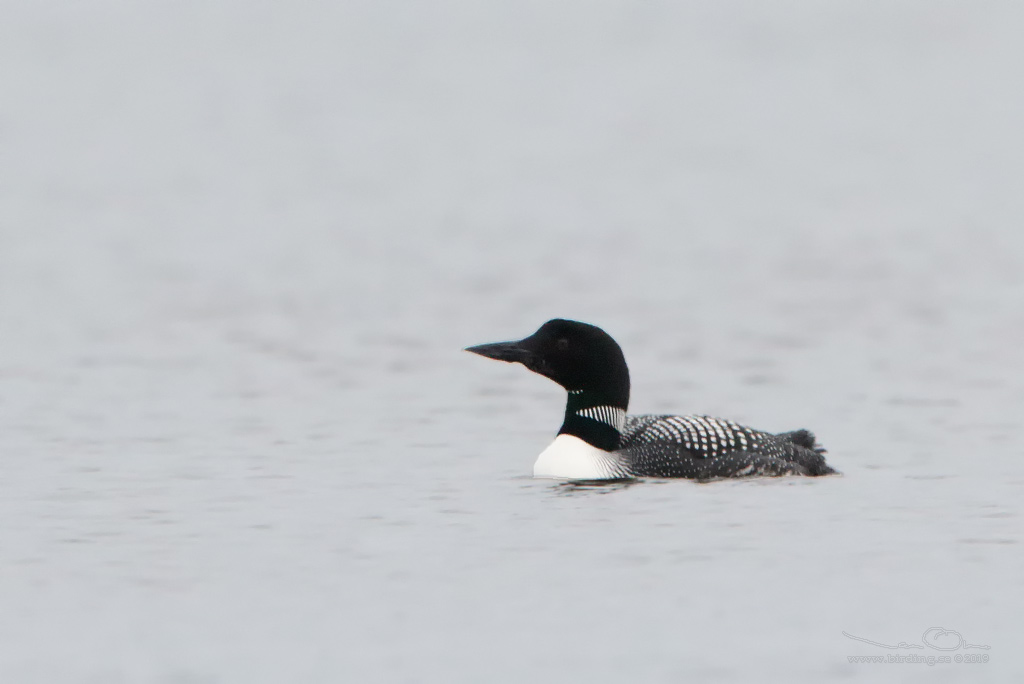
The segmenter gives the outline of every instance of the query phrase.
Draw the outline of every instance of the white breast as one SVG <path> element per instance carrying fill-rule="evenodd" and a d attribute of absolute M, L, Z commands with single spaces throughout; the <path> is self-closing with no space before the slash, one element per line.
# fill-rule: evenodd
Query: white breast
<path fill-rule="evenodd" d="M 614 454 L 597 448 L 577 437 L 563 434 L 558 436 L 539 456 L 534 465 L 534 477 L 545 478 L 590 480 L 619 478 L 625 475 Z"/>

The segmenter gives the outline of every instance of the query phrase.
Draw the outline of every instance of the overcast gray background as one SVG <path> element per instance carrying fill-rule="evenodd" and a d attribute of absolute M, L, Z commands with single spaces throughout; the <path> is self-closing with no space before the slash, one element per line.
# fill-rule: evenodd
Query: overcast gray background
<path fill-rule="evenodd" d="M 1014 2 L 0 2 L 0 681 L 156 684 L 376 681 L 1008 681 L 1022 676 L 1021 642 L 1024 361 L 1024 134 L 1024 5 Z M 465 345 L 524 336 L 553 315 L 599 323 L 622 343 L 633 374 L 633 411 L 713 413 L 768 430 L 815 429 L 843 477 L 573 490 L 524 477 L 560 422 L 562 390 L 529 372 L 462 354 Z M 844 638 L 843 631 L 893 645 L 939 625 L 989 649 L 983 665 L 852 664 L 847 656 L 897 653 Z"/>

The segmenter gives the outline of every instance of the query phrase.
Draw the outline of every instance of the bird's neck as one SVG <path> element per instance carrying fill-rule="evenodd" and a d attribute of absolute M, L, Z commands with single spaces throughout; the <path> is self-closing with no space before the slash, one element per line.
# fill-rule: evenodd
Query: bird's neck
<path fill-rule="evenodd" d="M 628 405 L 628 385 L 625 392 L 584 390 L 568 391 L 564 421 L 558 433 L 576 436 L 594 447 L 607 451 L 614 451 L 619 447 Z"/>

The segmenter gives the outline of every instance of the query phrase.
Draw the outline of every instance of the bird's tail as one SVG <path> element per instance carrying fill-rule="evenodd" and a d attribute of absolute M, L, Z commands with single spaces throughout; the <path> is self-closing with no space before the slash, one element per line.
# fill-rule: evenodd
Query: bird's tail
<path fill-rule="evenodd" d="M 825 448 L 818 443 L 814 434 L 808 430 L 803 429 L 779 434 L 779 438 L 790 443 L 790 454 L 788 460 L 801 466 L 808 475 L 816 476 L 833 474 L 837 472 L 824 461 Z"/>
<path fill-rule="evenodd" d="M 778 434 L 777 436 L 796 445 L 813 451 L 820 454 L 827 453 L 826 449 L 818 443 L 814 433 L 805 429 L 797 430 Z"/>

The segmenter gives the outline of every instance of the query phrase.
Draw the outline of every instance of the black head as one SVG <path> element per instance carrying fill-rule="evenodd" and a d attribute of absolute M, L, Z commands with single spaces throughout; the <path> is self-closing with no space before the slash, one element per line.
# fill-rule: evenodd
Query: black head
<path fill-rule="evenodd" d="M 493 359 L 521 363 L 529 369 L 553 380 L 572 393 L 587 395 L 589 405 L 608 405 L 627 409 L 629 394 L 629 374 L 621 348 L 608 334 L 596 326 L 564 319 L 553 319 L 544 324 L 532 335 L 522 340 L 480 345 L 465 350 Z"/>

